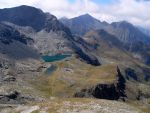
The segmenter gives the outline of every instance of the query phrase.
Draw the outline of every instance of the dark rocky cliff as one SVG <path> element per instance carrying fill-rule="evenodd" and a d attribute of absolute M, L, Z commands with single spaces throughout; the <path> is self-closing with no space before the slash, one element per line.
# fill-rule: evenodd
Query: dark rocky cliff
<path fill-rule="evenodd" d="M 78 97 L 92 97 L 102 99 L 116 100 L 121 99 L 124 101 L 127 96 L 126 95 L 125 90 L 126 84 L 125 86 L 126 81 L 121 73 L 119 68 L 117 66 L 117 74 L 118 72 L 117 78 L 117 80 L 118 78 L 117 83 L 111 84 L 99 84 L 88 89 L 83 89 L 79 92 L 78 92 L 73 96 Z"/>

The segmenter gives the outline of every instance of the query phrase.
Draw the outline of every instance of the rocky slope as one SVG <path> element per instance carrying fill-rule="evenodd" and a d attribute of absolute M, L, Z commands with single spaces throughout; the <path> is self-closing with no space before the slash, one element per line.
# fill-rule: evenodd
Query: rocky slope
<path fill-rule="evenodd" d="M 114 22 L 111 24 L 112 28 L 110 26 L 110 29 L 109 27 L 107 31 L 115 36 L 124 43 L 130 44 L 130 46 L 133 42 L 133 46 L 136 42 L 141 42 L 145 44 L 150 44 L 150 39 L 149 39 L 150 37 L 139 30 L 139 29 L 128 22 L 124 21 L 120 21 L 122 22 Z"/>
<path fill-rule="evenodd" d="M 149 54 L 150 42 L 150 37 L 146 34 L 144 33 L 135 26 L 125 21 L 118 22 L 114 22 L 110 24 L 109 24 L 105 22 L 101 22 L 96 19 L 93 17 L 87 14 L 86 15 L 82 15 L 78 17 L 71 19 L 66 19 L 62 20 L 63 23 L 71 29 L 72 29 L 72 32 L 77 35 L 84 35 L 91 30 L 94 30 L 103 29 L 116 38 L 122 42 L 122 44 L 126 50 L 131 52 L 134 57 L 138 59 L 143 61 L 144 63 L 149 65 L 149 61 L 150 52 Z M 121 48 L 120 46 L 119 48 Z"/>
<path fill-rule="evenodd" d="M 149 106 L 148 99 L 150 97 L 149 80 L 149 72 L 150 68 L 140 60 L 138 60 L 132 56 L 131 52 L 126 49 L 123 41 L 105 30 L 96 30 L 88 31 L 92 29 L 88 25 L 86 30 L 81 32 L 88 32 L 82 36 L 72 35 L 69 29 L 59 22 L 55 16 L 44 12 L 36 8 L 28 6 L 21 6 L 18 7 L 0 10 L 0 62 L 0 104 L 0 112 L 11 112 L 12 110 L 15 112 L 55 112 L 96 112 L 109 112 L 113 110 L 114 113 L 116 112 L 116 103 L 121 104 L 120 102 L 97 100 L 89 99 L 86 104 L 83 102 L 87 99 L 80 99 L 79 103 L 76 99 L 72 103 L 72 98 L 79 97 L 83 97 L 116 100 L 122 100 L 127 103 L 128 101 L 140 103 L 140 101 L 144 101 L 144 105 Z M 53 62 L 43 62 L 40 55 L 55 55 L 57 54 L 72 54 L 71 56 L 61 61 Z M 122 103 L 125 107 L 120 106 L 120 113 L 133 112 L 140 112 L 139 109 L 129 107 L 128 105 Z M 86 22 L 92 22 L 90 26 L 95 27 L 99 21 L 94 19 L 88 15 L 82 15 L 82 21 L 84 21 L 84 17 L 88 18 Z M 44 73 L 52 66 L 57 68 L 49 74 Z M 65 103 L 69 96 L 69 101 L 70 105 Z M 71 107 L 75 107 L 75 111 L 72 111 Z M 52 96 L 59 99 L 55 99 L 51 100 Z M 83 104 L 82 107 L 76 105 L 78 104 Z M 102 26 L 100 21 L 99 27 Z M 101 106 L 101 108 L 97 108 L 97 106 Z M 109 107 L 109 111 L 105 109 Z M 26 103 L 26 106 L 21 105 Z M 90 104 L 93 106 L 89 108 Z M 146 108 L 143 110 L 150 110 Z M 98 105 L 94 104 L 95 101 Z M 109 106 L 110 103 L 113 107 Z M 108 105 L 108 107 L 103 106 Z M 30 12 L 32 13 L 25 13 Z"/>
<path fill-rule="evenodd" d="M 118 80 L 112 84 L 99 84 L 89 89 L 82 89 L 79 93 L 78 91 L 75 95 L 75 97 L 93 97 L 101 99 L 115 100 L 122 99 L 124 102 L 125 100 L 125 99 L 127 96 L 125 91 L 126 87 L 126 81 L 122 74 L 121 73 L 119 68 L 117 66 L 117 74 L 116 76 Z"/>
<path fill-rule="evenodd" d="M 149 51 L 150 45 L 149 47 L 150 43 L 150 37 L 147 35 L 146 35 L 137 28 L 131 24 L 127 22 L 123 21 L 124 22 L 116 22 L 111 24 L 112 28 L 111 27 L 107 28 L 107 32 L 108 32 L 113 35 L 117 37 L 124 45 L 126 49 L 127 50 L 131 52 L 132 52 L 134 57 L 140 59 L 138 60 L 142 60 L 142 61 L 149 65 L 149 58 L 150 54 Z"/>
<path fill-rule="evenodd" d="M 104 100 L 86 99 L 80 100 L 82 99 L 61 99 L 53 98 L 55 99 L 50 99 L 49 102 L 45 102 L 33 104 L 26 106 L 14 106 L 6 107 L 2 109 L 0 109 L 0 113 L 5 113 L 3 112 L 11 113 L 13 110 L 13 112 L 22 113 L 36 113 L 40 112 L 45 113 L 145 113 L 139 108 L 134 106 L 128 105 L 124 103 L 113 101 Z"/>
<path fill-rule="evenodd" d="M 73 34 L 81 35 L 85 35 L 85 33 L 89 32 L 91 30 L 105 29 L 107 32 L 113 35 L 117 38 L 124 43 L 129 43 L 127 44 L 133 43 L 133 44 L 137 42 L 143 42 L 145 44 L 150 44 L 150 37 L 146 34 L 144 33 L 135 26 L 130 23 L 126 21 L 114 22 L 110 24 L 106 23 L 107 22 L 102 22 L 96 19 L 90 15 L 89 14 L 85 14 L 74 18 L 68 19 L 60 19 L 61 22 L 65 25 L 70 28 Z"/>
<path fill-rule="evenodd" d="M 81 15 L 81 16 L 69 19 L 60 19 L 61 22 L 69 28 L 70 28 L 71 32 L 74 34 L 83 35 L 87 32 L 94 29 L 98 29 L 103 28 L 109 24 L 105 22 L 102 22 L 96 19 L 90 15 L 88 14 L 83 14 L 85 15 Z"/>
<path fill-rule="evenodd" d="M 43 52 L 44 48 L 47 52 L 51 50 L 49 50 L 53 45 L 56 49 L 54 50 L 58 50 L 59 48 L 63 48 L 64 45 L 67 45 L 67 39 L 65 39 L 71 36 L 69 29 L 64 26 L 58 21 L 56 17 L 48 13 L 45 13 L 39 9 L 33 7 L 27 6 L 20 6 L 18 7 L 10 8 L 6 9 L 2 9 L 0 10 L 0 14 L 1 16 L 0 21 L 4 22 L 12 27 L 16 29 L 24 35 L 29 37 L 33 39 L 35 42 L 35 46 L 37 47 L 38 51 Z M 51 42 L 51 46 L 50 46 L 47 44 Z M 55 39 L 57 36 L 61 38 Z M 31 32 L 29 34 L 29 31 L 33 31 Z M 40 43 L 39 45 L 39 41 L 41 41 Z M 50 51 L 54 51 L 53 49 Z M 42 38 L 43 36 L 44 38 L 44 39 Z M 16 18 L 11 18 L 14 17 Z M 34 38 L 37 37 L 36 39 Z M 56 47 L 59 46 L 61 47 Z M 62 40 L 60 39 L 62 38 Z M 43 44 L 43 48 L 42 46 Z M 28 13 L 29 12 L 31 13 Z M 53 40 L 54 39 L 56 40 Z M 51 41 L 48 41 L 49 40 Z"/>
<path fill-rule="evenodd" d="M 145 28 L 138 26 L 138 29 L 147 35 L 150 36 L 150 29 L 149 28 Z"/>
<path fill-rule="evenodd" d="M 44 28 L 48 30 L 58 30 L 62 29 L 63 25 L 59 24 L 59 23 L 56 18 L 56 17 L 48 13 L 45 13 L 41 10 L 30 6 L 26 6 L 24 5 L 22 6 L 11 8 L 0 9 L 0 21 L 4 21 L 8 22 L 21 26 L 29 26 L 36 30 L 37 31 L 39 31 L 43 29 Z"/>
<path fill-rule="evenodd" d="M 18 31 L 14 29 L 10 26 L 8 26 L 2 23 L 0 23 L 0 54 L 6 57 L 7 59 L 7 57 L 17 59 L 22 59 L 31 58 L 38 59 L 39 57 L 39 56 L 36 50 L 32 48 L 34 42 L 33 39 L 29 38 L 22 34 Z"/>
<path fill-rule="evenodd" d="M 0 12 L 1 17 L 0 20 L 1 21 L 7 25 L 10 26 L 18 31 L 25 36 L 30 38 L 30 39 L 34 40 L 33 47 L 35 49 L 41 54 L 47 54 L 52 55 L 64 53 L 80 53 L 80 52 L 78 52 L 82 50 L 82 53 L 79 55 L 81 56 L 85 56 L 88 58 L 84 59 L 86 62 L 90 62 L 91 64 L 98 65 L 100 64 L 98 60 L 95 56 L 91 55 L 88 55 L 81 49 L 85 48 L 81 45 L 83 44 L 78 44 L 72 35 L 69 29 L 59 22 L 56 17 L 48 13 L 45 13 L 39 9 L 33 7 L 27 6 L 20 6 L 18 7 L 11 8 L 5 9 L 1 9 Z M 15 17 L 16 18 L 11 18 L 11 17 Z M 36 18 L 36 17 L 40 17 L 41 18 Z M 83 43 L 85 42 L 81 42 L 79 43 Z M 30 10 L 30 13 L 26 13 L 29 12 Z M 33 22 L 31 21 L 32 19 L 33 21 Z M 94 63 L 97 62 L 99 63 Z"/>

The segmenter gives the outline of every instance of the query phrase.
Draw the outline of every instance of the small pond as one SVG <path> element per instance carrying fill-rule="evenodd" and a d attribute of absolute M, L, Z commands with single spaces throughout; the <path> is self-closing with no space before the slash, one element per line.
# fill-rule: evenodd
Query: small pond
<path fill-rule="evenodd" d="M 50 66 L 50 67 L 46 69 L 45 74 L 48 75 L 50 75 L 58 68 L 54 65 Z"/>

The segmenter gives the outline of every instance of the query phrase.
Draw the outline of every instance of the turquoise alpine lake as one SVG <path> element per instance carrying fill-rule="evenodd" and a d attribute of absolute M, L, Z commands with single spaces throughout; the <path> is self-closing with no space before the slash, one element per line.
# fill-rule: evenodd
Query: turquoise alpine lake
<path fill-rule="evenodd" d="M 46 55 L 41 57 L 43 58 L 42 59 L 46 62 L 53 62 L 62 60 L 68 57 L 71 57 L 71 55 L 59 54 L 58 55 L 50 56 Z"/>
<path fill-rule="evenodd" d="M 46 62 L 53 62 L 62 60 L 68 57 L 71 57 L 71 55 L 65 54 L 57 54 L 59 55 L 49 56 L 48 55 L 42 56 L 42 59 Z M 53 65 L 52 65 L 46 69 L 45 74 L 47 75 L 51 75 L 57 68 L 57 66 Z"/>

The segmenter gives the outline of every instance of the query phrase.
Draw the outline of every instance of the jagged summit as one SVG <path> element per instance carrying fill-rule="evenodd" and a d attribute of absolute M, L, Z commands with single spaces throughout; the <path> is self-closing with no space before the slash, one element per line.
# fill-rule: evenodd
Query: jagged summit
<path fill-rule="evenodd" d="M 83 14 L 83 15 L 76 17 L 63 21 L 61 22 L 64 24 L 68 27 L 69 27 L 73 34 L 83 35 L 87 32 L 93 29 L 98 29 L 102 28 L 107 24 L 103 22 L 102 22 L 99 20 L 93 17 L 89 14 Z"/>
<path fill-rule="evenodd" d="M 29 26 L 37 30 L 38 30 L 42 29 L 45 23 L 46 19 L 45 13 L 41 11 L 42 10 L 29 6 L 23 5 L 21 6 L 20 6 L 12 8 L 0 9 L 0 21 L 5 21 L 21 26 Z"/>
<path fill-rule="evenodd" d="M 88 19 L 86 18 L 94 19 L 94 17 L 87 13 L 85 14 L 83 14 L 77 17 L 74 18 L 82 18 L 85 19 L 83 18 Z"/>
<path fill-rule="evenodd" d="M 49 31 L 53 30 L 51 31 L 64 31 L 68 33 L 69 35 L 70 33 L 69 29 L 68 29 L 62 24 L 57 20 L 57 18 L 49 13 L 46 13 L 41 10 L 37 8 L 36 8 L 29 6 L 23 5 L 21 6 L 20 6 L 12 8 L 0 9 L 0 21 L 4 21 L 8 22 L 21 26 L 25 27 L 27 26 L 31 27 L 37 31 L 39 31 L 43 29 L 44 29 L 49 32 Z"/>
<path fill-rule="evenodd" d="M 122 42 L 127 43 L 141 42 L 146 44 L 150 44 L 150 37 L 142 32 L 136 27 L 130 23 L 126 21 L 121 21 L 119 22 L 114 22 L 111 24 L 112 28 L 108 28 L 107 31 L 119 38 Z"/>
<path fill-rule="evenodd" d="M 20 8 L 24 9 L 28 9 L 33 10 L 33 9 L 37 10 L 37 9 L 43 12 L 40 8 L 32 7 L 34 6 L 24 5 L 19 5 L 21 6 L 17 6 L 10 8 L 13 9 L 18 9 L 16 8 L 20 9 Z M 11 9 L 9 8 L 2 8 L 5 9 Z"/>
<path fill-rule="evenodd" d="M 130 29 L 134 29 L 134 26 L 130 23 L 126 21 L 121 21 L 119 22 L 115 22 L 111 23 L 112 26 L 117 28 L 118 27 Z"/>

